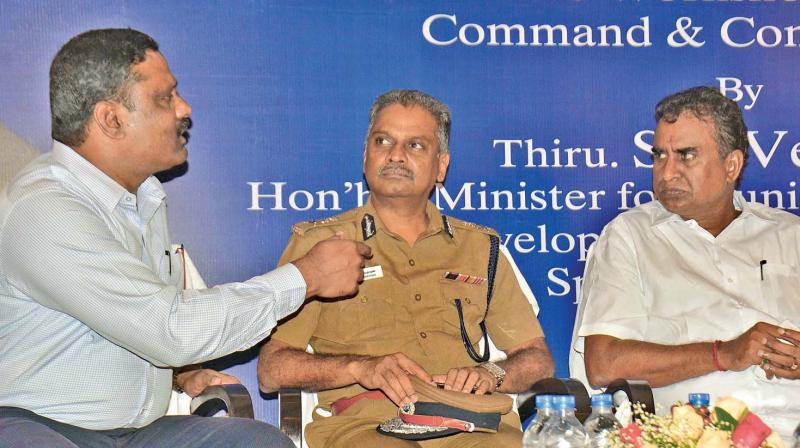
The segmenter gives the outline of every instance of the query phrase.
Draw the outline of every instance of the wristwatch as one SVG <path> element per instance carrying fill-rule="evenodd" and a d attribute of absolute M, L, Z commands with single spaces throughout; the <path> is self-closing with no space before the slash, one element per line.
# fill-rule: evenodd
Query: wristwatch
<path fill-rule="evenodd" d="M 500 366 L 493 362 L 485 362 L 480 364 L 479 363 L 479 367 L 486 369 L 489 373 L 493 375 L 496 381 L 495 390 L 498 390 L 502 384 L 504 380 L 506 375 L 506 371 Z"/>
<path fill-rule="evenodd" d="M 173 369 L 172 378 L 172 390 L 180 394 L 184 392 L 184 391 L 178 384 L 177 378 L 179 373 L 179 369 Z"/>

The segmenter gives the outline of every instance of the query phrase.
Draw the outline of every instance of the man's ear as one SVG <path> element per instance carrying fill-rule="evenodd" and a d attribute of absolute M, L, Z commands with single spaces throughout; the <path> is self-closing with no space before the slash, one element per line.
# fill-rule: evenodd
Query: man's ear
<path fill-rule="evenodd" d="M 443 183 L 445 180 L 450 159 L 450 154 L 451 153 L 448 152 L 439 154 L 438 166 L 438 170 L 436 180 L 437 183 Z"/>
<path fill-rule="evenodd" d="M 736 149 L 729 153 L 724 162 L 726 174 L 726 180 L 730 183 L 735 183 L 739 177 L 744 166 L 744 151 Z"/>
<path fill-rule="evenodd" d="M 126 112 L 121 104 L 111 101 L 101 100 L 93 107 L 92 121 L 99 131 L 107 137 L 111 139 L 120 139 L 125 136 L 125 132 L 123 124 L 124 117 L 121 117 L 120 114 Z"/>

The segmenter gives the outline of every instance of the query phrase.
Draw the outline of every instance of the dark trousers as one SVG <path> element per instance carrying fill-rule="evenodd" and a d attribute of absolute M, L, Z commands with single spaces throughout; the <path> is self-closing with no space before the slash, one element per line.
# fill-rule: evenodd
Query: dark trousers
<path fill-rule="evenodd" d="M 109 430 L 90 430 L 52 420 L 20 408 L 0 407 L 0 448 L 46 447 L 59 448 L 112 448 L 163 447 L 167 448 L 188 447 L 261 447 L 294 448 L 293 443 L 276 428 L 266 423 L 250 419 L 236 418 L 214 418 L 194 416 L 165 416 L 142 428 L 125 428 Z"/>

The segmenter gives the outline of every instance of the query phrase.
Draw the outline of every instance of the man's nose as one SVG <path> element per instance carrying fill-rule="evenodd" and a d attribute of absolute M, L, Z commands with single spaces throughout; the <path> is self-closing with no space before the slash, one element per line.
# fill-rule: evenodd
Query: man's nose
<path fill-rule="evenodd" d="M 406 162 L 406 153 L 404 145 L 400 142 L 393 145 L 389 153 L 389 161 Z"/>
<path fill-rule="evenodd" d="M 188 117 L 190 117 L 192 113 L 192 109 L 188 102 L 184 100 L 181 96 L 176 94 L 176 114 L 177 118 L 182 119 Z"/>
<path fill-rule="evenodd" d="M 660 179 L 666 181 L 672 180 L 680 175 L 680 162 L 679 158 L 674 156 L 668 155 L 665 161 L 661 165 L 660 170 Z"/>

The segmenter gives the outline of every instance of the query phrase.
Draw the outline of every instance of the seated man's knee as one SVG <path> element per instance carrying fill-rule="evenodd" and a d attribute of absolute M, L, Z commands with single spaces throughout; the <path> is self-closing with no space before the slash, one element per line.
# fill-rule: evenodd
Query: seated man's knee
<path fill-rule="evenodd" d="M 221 418 L 213 420 L 219 420 L 223 423 L 225 427 L 224 431 L 230 435 L 230 442 L 229 447 L 251 447 L 260 446 L 273 448 L 295 448 L 294 443 L 283 433 L 277 428 L 267 423 L 255 420 L 242 418 Z"/>
<path fill-rule="evenodd" d="M 79 447 L 66 437 L 44 424 L 28 419 L 21 417 L 0 417 L 0 448 L 23 448 L 36 446 L 41 447 L 66 448 L 77 448 Z"/>

